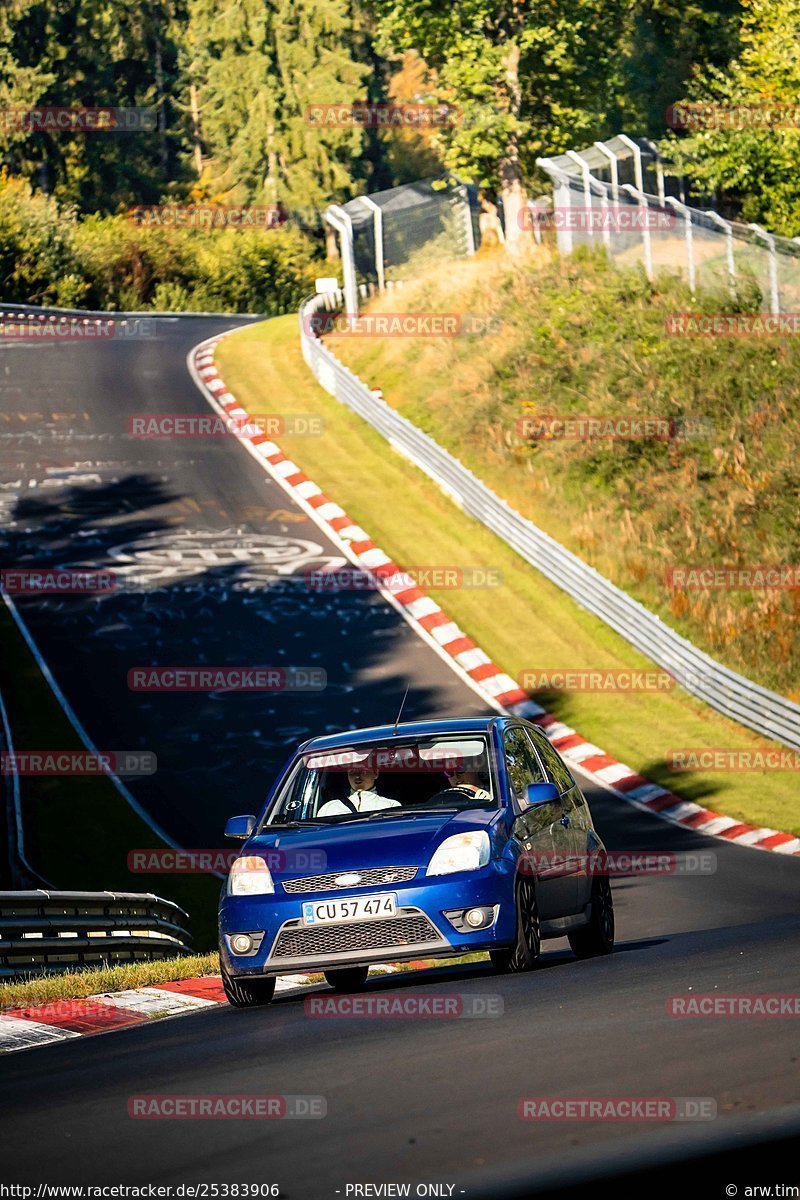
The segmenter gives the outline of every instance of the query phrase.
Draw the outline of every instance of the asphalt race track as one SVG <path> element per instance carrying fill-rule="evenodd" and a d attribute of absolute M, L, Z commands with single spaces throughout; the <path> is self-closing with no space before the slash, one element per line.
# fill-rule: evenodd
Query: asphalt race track
<path fill-rule="evenodd" d="M 488 710 L 480 697 L 428 650 L 400 615 L 376 594 L 315 591 L 306 584 L 308 571 L 343 561 L 341 554 L 232 437 L 148 439 L 128 435 L 128 419 L 139 414 L 210 414 L 210 409 L 186 370 L 185 356 L 197 342 L 237 323 L 229 319 L 157 319 L 152 336 L 64 343 L 18 342 L 0 346 L 0 490 L 0 566 L 81 568 L 110 571 L 123 586 L 104 596 L 17 597 L 16 605 L 65 694 L 99 749 L 151 751 L 157 755 L 158 773 L 129 782 L 142 807 L 182 846 L 217 846 L 233 794 L 241 812 L 255 811 L 293 743 L 315 734 L 394 720 L 406 686 L 410 685 L 403 718 L 427 717 L 446 709 L 476 716 Z M 324 667 L 328 678 L 324 692 L 133 693 L 126 684 L 129 669 L 146 666 Z"/>
<path fill-rule="evenodd" d="M 534 1180 L 556 1162 L 568 1180 L 571 1166 L 618 1147 L 655 1167 L 664 1136 L 685 1134 L 694 1151 L 751 1118 L 769 1117 L 772 1130 L 797 1129 L 800 1038 L 792 1018 L 677 1019 L 667 1012 L 668 997 L 693 993 L 800 993 L 800 860 L 703 839 L 637 811 L 602 791 L 586 788 L 596 824 L 608 848 L 714 852 L 714 873 L 616 879 L 618 948 L 611 958 L 576 962 L 564 941 L 547 943 L 540 970 L 528 975 L 497 977 L 483 963 L 370 980 L 368 994 L 500 996 L 503 1016 L 483 1019 L 318 1019 L 306 1014 L 307 991 L 284 994 L 265 1010 L 208 1009 L 191 1016 L 9 1055 L 0 1066 L 2 1183 L 272 1183 L 296 1200 L 345 1196 L 347 1185 L 394 1183 L 455 1185 L 452 1196 L 490 1194 L 498 1178 Z M 234 321 L 184 319 L 160 322 L 150 339 L 0 347 L 0 410 L 5 413 L 73 412 L 69 421 L 0 424 L 0 497 L 4 526 L 2 564 L 130 568 L 139 589 L 97 600 L 19 601 L 20 611 L 60 684 L 97 744 L 156 751 L 159 773 L 130 785 L 144 808 L 183 845 L 219 844 L 222 822 L 233 811 L 252 811 L 292 741 L 312 733 L 391 719 L 408 683 L 407 717 L 480 713 L 482 703 L 379 597 L 343 593 L 321 597 L 303 586 L 303 571 L 337 552 L 234 441 L 137 441 L 124 433 L 129 414 L 208 411 L 183 364 L 188 348 Z M 322 665 L 331 682 L 327 692 L 269 696 L 140 695 L 127 690 L 126 674 L 134 664 Z M 328 1114 L 321 1120 L 138 1120 L 128 1117 L 129 1098 L 153 1094 L 323 1096 Z M 522 1097 L 689 1097 L 714 1101 L 717 1119 L 665 1128 L 662 1122 L 524 1121 L 516 1114 Z M 763 1162 L 754 1150 L 749 1174 L 727 1178 L 718 1160 L 700 1189 L 687 1166 L 685 1188 L 690 1195 L 723 1196 L 726 1184 L 797 1183 L 796 1163 Z"/>

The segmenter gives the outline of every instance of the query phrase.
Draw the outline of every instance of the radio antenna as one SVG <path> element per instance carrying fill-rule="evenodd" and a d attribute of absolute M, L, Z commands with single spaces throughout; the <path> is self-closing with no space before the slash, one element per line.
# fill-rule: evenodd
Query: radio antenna
<path fill-rule="evenodd" d="M 408 694 L 410 686 L 410 684 L 407 686 L 402 700 L 400 706 L 395 723 L 392 736 L 396 736 L 397 730 Z"/>

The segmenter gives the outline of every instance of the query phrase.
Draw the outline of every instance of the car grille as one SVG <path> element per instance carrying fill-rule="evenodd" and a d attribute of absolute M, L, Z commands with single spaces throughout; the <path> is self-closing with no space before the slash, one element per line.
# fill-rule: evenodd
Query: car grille
<path fill-rule="evenodd" d="M 284 891 L 291 893 L 310 893 L 331 890 L 337 887 L 336 879 L 344 874 L 357 874 L 361 876 L 359 883 L 349 887 L 382 886 L 413 879 L 417 873 L 419 868 L 415 866 L 404 866 L 402 867 L 392 867 L 374 868 L 350 872 L 342 871 L 287 880 L 283 882 Z"/>
<path fill-rule="evenodd" d="M 271 958 L 301 958 L 332 954 L 393 948 L 430 942 L 439 943 L 441 938 L 434 926 L 422 913 L 407 916 L 313 928 L 298 927 L 286 928 L 279 935 Z"/>

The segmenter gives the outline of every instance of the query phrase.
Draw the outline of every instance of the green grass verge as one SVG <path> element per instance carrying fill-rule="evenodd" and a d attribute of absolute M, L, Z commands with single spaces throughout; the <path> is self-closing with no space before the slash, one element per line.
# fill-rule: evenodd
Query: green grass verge
<path fill-rule="evenodd" d="M 279 438 L 282 448 L 401 565 L 479 565 L 500 571 L 502 587 L 430 592 L 471 637 L 513 678 L 527 668 L 646 668 L 652 665 L 598 620 L 583 610 L 477 522 L 464 514 L 421 472 L 396 453 L 368 425 L 317 387 L 300 354 L 296 317 L 284 317 L 237 333 L 222 344 L 217 357 L 226 382 L 252 415 L 313 413 L 323 417 L 324 435 Z M 541 698 L 553 712 L 621 761 L 686 798 L 754 824 L 800 833 L 797 775 L 774 773 L 678 775 L 668 769 L 664 756 L 671 747 L 704 746 L 754 748 L 760 741 L 678 689 L 669 693 L 603 694 L 589 692 L 555 693 Z"/>
<path fill-rule="evenodd" d="M 208 950 L 216 946 L 216 911 L 220 882 L 211 876 L 131 873 L 128 868 L 128 853 L 135 849 L 158 848 L 162 844 L 106 777 L 24 777 L 20 778 L 26 855 L 31 865 L 59 890 L 103 890 L 154 893 L 179 904 L 189 915 L 195 950 Z M 0 602 L 0 646 L 2 650 L 0 686 L 8 711 L 16 751 L 44 749 L 80 750 L 84 747 L 39 669 L 5 605 Z"/>
<path fill-rule="evenodd" d="M 102 993 L 115 992 L 203 976 L 219 974 L 219 957 L 217 953 L 185 956 L 156 962 L 140 962 L 30 978 L 8 983 L 0 983 L 0 1013 L 19 1007 L 71 999 L 81 999 Z"/>
<path fill-rule="evenodd" d="M 217 976 L 221 970 L 217 952 L 203 955 L 194 955 L 156 962 L 127 964 L 20 980 L 12 983 L 0 983 L 0 1014 L 11 1009 L 66 1000 L 84 999 L 90 996 L 155 985 L 203 976 Z M 416 961 L 426 967 L 460 966 L 489 960 L 486 953 L 473 953 L 456 958 L 442 959 L 421 959 Z M 416 966 L 410 963 L 393 964 L 393 973 L 401 974 L 416 970 Z M 310 984 L 324 983 L 323 973 L 310 973 L 307 977 Z M 387 974 L 388 964 L 371 968 L 371 977 Z"/>

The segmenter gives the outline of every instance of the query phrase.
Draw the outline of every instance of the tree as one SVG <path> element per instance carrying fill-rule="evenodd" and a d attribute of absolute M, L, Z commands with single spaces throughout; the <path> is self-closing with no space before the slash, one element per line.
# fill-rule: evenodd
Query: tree
<path fill-rule="evenodd" d="M 177 64 L 176 42 L 183 13 L 183 0 L 148 0 L 136 5 L 124 5 L 112 0 L 12 0 L 0 16 L 0 99 L 17 106 L 153 108 L 157 113 L 157 128 L 125 132 L 52 132 L 0 129 L 2 157 L 13 172 L 34 180 L 61 200 L 87 210 L 112 210 L 138 203 L 154 203 L 165 193 L 183 150 L 182 133 L 170 130 L 167 112 Z"/>
<path fill-rule="evenodd" d="M 533 175 L 537 155 L 561 151 L 606 133 L 606 112 L 617 89 L 616 68 L 625 0 L 574 0 L 568 7 L 556 0 L 459 0 L 458 4 L 442 5 L 423 0 L 376 0 L 375 11 L 386 48 L 416 49 L 437 74 L 436 99 L 456 107 L 455 119 L 440 134 L 446 166 L 468 181 L 502 190 L 508 244 L 514 250 L 522 233 L 520 214 L 526 200 L 524 179 Z"/>
<path fill-rule="evenodd" d="M 681 170 L 708 191 L 717 190 L 727 195 L 746 221 L 762 223 L 772 231 L 789 237 L 800 234 L 800 188 L 797 171 L 800 149 L 800 60 L 797 49 L 800 42 L 800 0 L 745 0 L 740 35 L 741 52 L 725 71 L 712 67 L 696 74 L 683 105 L 712 106 L 708 109 L 698 108 L 697 127 L 692 129 L 692 109 L 686 108 L 687 136 L 674 136 L 669 149 Z"/>
<path fill-rule="evenodd" d="M 682 96 L 694 72 L 713 66 L 724 68 L 738 51 L 738 32 L 741 12 L 739 0 L 632 0 L 626 18 L 620 53 L 621 88 L 616 118 L 619 129 L 659 139 L 665 135 L 668 108 Z"/>
<path fill-rule="evenodd" d="M 226 0 L 190 0 L 189 47 L 190 63 L 187 68 L 198 90 L 202 140 L 211 158 L 208 185 L 215 192 L 311 213 L 322 210 L 332 200 L 347 198 L 354 191 L 364 133 L 352 125 L 315 124 L 308 115 L 311 107 L 352 103 L 359 98 L 366 70 L 350 53 L 355 24 L 346 0 Z"/>

